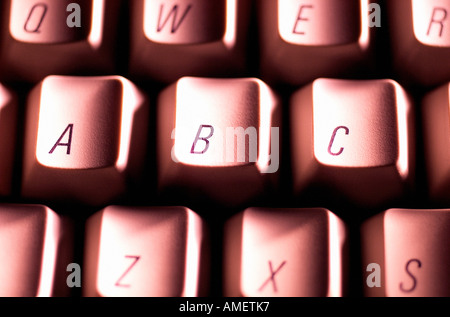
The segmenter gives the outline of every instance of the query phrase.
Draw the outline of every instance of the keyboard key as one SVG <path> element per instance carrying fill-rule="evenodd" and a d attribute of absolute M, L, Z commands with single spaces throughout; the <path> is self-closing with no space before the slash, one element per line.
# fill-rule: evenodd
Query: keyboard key
<path fill-rule="evenodd" d="M 146 143 L 148 111 L 145 97 L 134 84 L 121 76 L 89 77 L 51 76 L 46 78 L 30 92 L 27 107 L 22 187 L 22 195 L 29 198 L 75 201 L 92 205 L 103 204 L 121 197 L 136 178 L 142 169 Z"/>
<path fill-rule="evenodd" d="M 2 31 L 2 35 L 0 64 L 1 76 L 8 80 L 17 80 L 36 83 L 47 75 L 58 74 L 93 74 L 103 72 L 112 72 L 114 68 L 114 44 L 117 39 L 117 32 L 119 4 L 118 0 L 99 1 L 89 0 L 80 0 L 76 1 L 66 0 L 10 0 L 2 2 L 2 17 L 6 22 Z"/>
<path fill-rule="evenodd" d="M 171 83 L 183 76 L 241 76 L 246 71 L 246 51 L 248 27 L 250 19 L 250 0 L 195 0 L 135 0 L 131 8 L 132 20 L 130 39 L 131 50 L 130 57 L 130 73 L 134 76 L 155 79 L 162 82 Z"/>
<path fill-rule="evenodd" d="M 185 77 L 165 89 L 159 96 L 158 107 L 158 184 L 161 192 L 180 190 L 191 197 L 198 197 L 202 200 L 210 200 L 230 205 L 238 205 L 259 197 L 275 183 L 279 166 L 279 122 L 279 109 L 277 99 L 268 86 L 259 80 L 251 78 L 231 79 L 216 79 Z"/>
<path fill-rule="evenodd" d="M 180 207 L 131 207 L 109 206 L 89 218 L 86 227 L 84 296 L 114 296 L 155 297 L 198 296 L 205 295 L 205 284 L 208 273 L 208 267 L 204 266 L 208 250 L 204 224 L 199 216 L 188 208 Z"/>
<path fill-rule="evenodd" d="M 450 62 L 450 27 L 448 23 L 450 18 L 450 1 L 446 0 L 431 0 L 427 1 L 419 0 L 409 0 L 405 1 L 388 1 L 388 6 L 390 29 L 389 33 L 392 44 L 392 62 L 395 70 L 401 78 L 401 79 L 410 83 L 430 86 L 440 84 L 450 80 L 450 72 L 446 67 L 442 67 Z"/>
<path fill-rule="evenodd" d="M 0 196 L 7 196 L 12 194 L 13 180 L 13 173 L 17 136 L 16 128 L 17 122 L 17 117 L 18 107 L 16 94 L 6 87 L 0 84 L 0 151 L 1 155 L 0 160 Z"/>
<path fill-rule="evenodd" d="M 445 84 L 440 87 L 435 89 L 427 94 L 422 103 L 422 114 L 423 124 L 425 157 L 426 161 L 426 173 L 428 180 L 426 186 L 429 195 L 433 201 L 444 203 L 450 201 L 448 193 L 450 189 L 450 177 L 449 179 L 450 166 L 449 162 L 450 156 L 447 149 L 449 148 L 450 142 L 446 136 L 450 130 L 450 114 L 449 110 L 450 100 L 449 94 L 450 84 Z"/>
<path fill-rule="evenodd" d="M 305 84 L 318 77 L 331 77 L 348 75 L 362 69 L 363 64 L 369 60 L 373 45 L 372 32 L 377 28 L 369 28 L 368 15 L 368 1 L 344 1 L 322 0 L 309 1 L 289 0 L 268 0 L 258 1 L 259 9 L 259 21 L 261 56 L 260 68 L 263 79 L 272 84 L 280 82 L 295 85 Z"/>
<path fill-rule="evenodd" d="M 361 230 L 362 244 L 363 267 L 365 271 L 364 292 L 366 296 L 387 296 L 398 297 L 402 296 L 427 297 L 450 297 L 450 273 L 448 269 L 450 264 L 450 247 L 448 242 L 450 238 L 450 209 L 444 209 L 390 209 L 371 218 L 364 223 Z"/>
<path fill-rule="evenodd" d="M 294 297 L 299 296 L 313 297 L 318 296 L 344 296 L 346 287 L 347 235 L 344 223 L 330 211 L 320 208 L 300 209 L 249 208 L 229 220 L 225 228 L 224 260 L 224 274 L 225 296 L 268 296 Z"/>
<path fill-rule="evenodd" d="M 314 187 L 316 185 L 344 195 L 357 204 L 369 205 L 378 204 L 400 197 L 410 188 L 414 169 L 414 138 L 412 105 L 408 96 L 401 86 L 390 80 L 373 80 L 361 81 L 330 79 L 322 78 L 299 90 L 291 98 L 291 147 L 294 193 L 301 194 L 303 190 Z"/>
<path fill-rule="evenodd" d="M 58 296 L 66 294 L 55 292 L 62 289 L 57 287 L 62 277 L 58 275 L 58 263 L 61 263 L 61 255 L 72 247 L 64 243 L 66 240 L 62 238 L 65 234 L 63 224 L 58 215 L 47 207 L 39 205 L 0 204 L 0 259 L 2 266 L 0 273 L 0 297 L 11 297 Z M 65 290 L 70 290 L 66 285 Z M 65 282 L 65 276 L 61 281 Z"/>

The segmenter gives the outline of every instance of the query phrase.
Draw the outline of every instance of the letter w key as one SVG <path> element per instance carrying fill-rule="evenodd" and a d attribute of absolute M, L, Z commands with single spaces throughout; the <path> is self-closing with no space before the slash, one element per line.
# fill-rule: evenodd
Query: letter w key
<path fill-rule="evenodd" d="M 144 4 L 144 31 L 146 36 L 150 41 L 169 44 L 196 44 L 217 41 L 221 39 L 225 30 L 225 15 L 226 9 L 225 0 L 195 0 L 166 0 L 162 1 L 148 0 Z"/>

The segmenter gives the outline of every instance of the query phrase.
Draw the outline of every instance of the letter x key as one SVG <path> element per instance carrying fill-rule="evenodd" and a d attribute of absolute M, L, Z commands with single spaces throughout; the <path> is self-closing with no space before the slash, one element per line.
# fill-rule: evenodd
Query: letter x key
<path fill-rule="evenodd" d="M 224 248 L 224 296 L 243 296 L 254 297 L 258 296 L 305 297 L 342 296 L 346 293 L 346 245 L 347 236 L 345 224 L 329 210 L 321 208 L 249 208 L 232 217 L 225 225 Z"/>
<path fill-rule="evenodd" d="M 286 263 L 286 261 L 283 261 L 274 272 L 273 268 L 272 263 L 270 260 L 268 263 L 269 264 L 270 276 L 266 280 L 261 286 L 261 287 L 257 290 L 262 291 L 269 282 L 272 282 L 273 290 L 275 292 L 277 292 L 277 288 L 275 278 L 275 276 L 281 269 Z"/>

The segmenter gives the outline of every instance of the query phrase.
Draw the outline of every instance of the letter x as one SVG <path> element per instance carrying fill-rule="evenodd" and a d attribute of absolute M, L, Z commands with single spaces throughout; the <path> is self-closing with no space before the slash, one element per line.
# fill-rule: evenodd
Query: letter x
<path fill-rule="evenodd" d="M 277 292 L 277 289 L 274 277 L 278 272 L 283 267 L 286 262 L 287 261 L 283 261 L 278 267 L 275 271 L 273 269 L 271 260 L 270 262 L 269 260 L 268 265 L 269 263 L 270 277 L 268 277 L 258 290 L 258 291 L 262 291 L 265 286 L 270 282 L 272 282 L 274 292 Z"/>

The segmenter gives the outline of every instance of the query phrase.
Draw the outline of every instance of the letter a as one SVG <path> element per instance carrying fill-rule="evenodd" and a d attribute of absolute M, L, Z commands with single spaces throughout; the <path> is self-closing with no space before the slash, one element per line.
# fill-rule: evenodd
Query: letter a
<path fill-rule="evenodd" d="M 66 22 L 67 26 L 71 28 L 76 27 L 81 27 L 81 8 L 79 4 L 75 3 L 69 3 L 66 10 L 68 12 L 73 12 L 68 15 Z"/>
<path fill-rule="evenodd" d="M 366 270 L 367 272 L 371 271 L 373 273 L 371 273 L 367 276 L 366 281 L 367 286 L 371 288 L 376 287 L 381 287 L 381 276 L 380 278 L 381 270 L 380 265 L 376 263 L 370 263 L 369 265 L 368 263 Z"/>
<path fill-rule="evenodd" d="M 73 124 L 69 124 L 62 134 L 61 135 L 50 151 L 49 154 L 52 154 L 58 145 L 59 146 L 67 146 L 67 150 L 65 154 L 70 155 L 71 149 L 72 136 L 73 128 Z M 60 142 L 63 138 L 67 132 L 69 132 L 68 139 L 67 143 L 62 143 Z"/>
<path fill-rule="evenodd" d="M 81 269 L 78 263 L 69 263 L 67 267 L 66 272 L 71 272 L 67 277 L 66 282 L 67 286 L 71 288 L 76 287 L 81 287 Z"/>
<path fill-rule="evenodd" d="M 368 9 L 369 13 L 370 11 L 369 18 L 369 27 L 381 27 L 381 12 L 380 5 L 376 3 L 370 3 Z"/>

